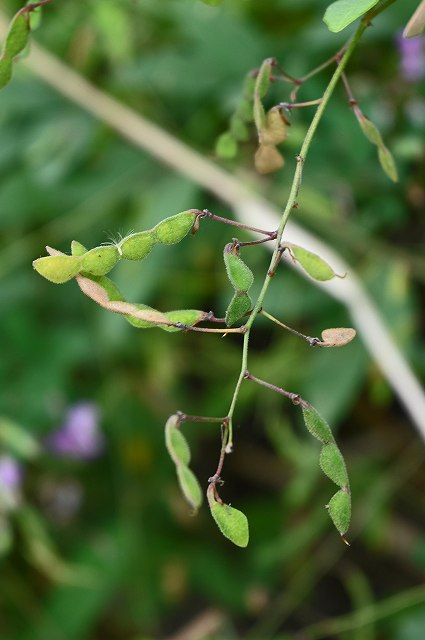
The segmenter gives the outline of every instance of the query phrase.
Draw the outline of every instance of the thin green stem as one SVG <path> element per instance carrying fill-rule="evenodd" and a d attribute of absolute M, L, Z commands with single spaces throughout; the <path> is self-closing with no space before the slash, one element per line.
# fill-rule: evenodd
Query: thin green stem
<path fill-rule="evenodd" d="M 263 309 L 259 312 L 265 317 L 279 326 L 297 336 L 302 338 L 308 342 L 312 347 L 320 342 L 318 338 L 305 335 L 283 323 L 279 320 L 267 312 Z"/>
<path fill-rule="evenodd" d="M 287 221 L 291 212 L 297 205 L 296 201 L 301 183 L 303 165 L 307 156 L 312 140 L 329 101 L 342 74 L 357 44 L 368 24 L 362 21 L 354 35 L 348 44 L 325 91 L 307 132 L 297 159 L 297 163 L 287 203 L 277 232 L 275 246 L 267 273 L 259 295 L 249 318 L 244 328 L 245 332 L 243 344 L 241 370 L 236 385 L 228 414 L 229 422 L 229 436 L 225 452 L 231 452 L 233 443 L 233 435 L 232 420 L 236 404 L 242 383 L 246 375 L 248 366 L 248 347 L 251 327 L 262 308 L 264 299 L 274 273 L 274 269 L 281 247 L 281 241 Z"/>

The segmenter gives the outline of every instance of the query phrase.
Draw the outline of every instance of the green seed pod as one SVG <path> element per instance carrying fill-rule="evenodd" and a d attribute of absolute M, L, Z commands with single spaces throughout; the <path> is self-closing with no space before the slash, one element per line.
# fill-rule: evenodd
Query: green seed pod
<path fill-rule="evenodd" d="M 187 501 L 193 509 L 196 512 L 202 503 L 202 491 L 197 479 L 191 470 L 186 466 L 182 464 L 179 464 L 176 469 L 179 483 L 182 491 Z"/>
<path fill-rule="evenodd" d="M 227 326 L 229 327 L 236 323 L 239 320 L 244 317 L 247 312 L 251 309 L 252 302 L 249 296 L 246 292 L 236 292 L 229 305 L 226 311 L 225 321 Z"/>
<path fill-rule="evenodd" d="M 170 217 L 166 218 L 154 227 L 153 232 L 157 241 L 163 244 L 172 244 L 180 242 L 189 232 L 192 228 L 198 213 L 193 210 L 189 210 Z"/>
<path fill-rule="evenodd" d="M 347 487 L 349 483 L 347 471 L 344 459 L 339 449 L 335 443 L 330 443 L 323 446 L 320 455 L 320 465 L 324 473 L 336 484 L 341 487 Z"/>
<path fill-rule="evenodd" d="M 297 245 L 289 244 L 288 246 L 294 258 L 301 266 L 307 274 L 317 281 L 326 281 L 331 279 L 337 275 L 329 265 L 319 256 Z"/>
<path fill-rule="evenodd" d="M 215 150 L 216 154 L 219 158 L 226 159 L 232 159 L 237 155 L 238 147 L 237 141 L 234 136 L 232 132 L 227 131 L 222 134 L 218 138 L 215 146 Z"/>
<path fill-rule="evenodd" d="M 336 528 L 343 537 L 349 528 L 351 517 L 351 497 L 349 493 L 340 489 L 331 499 L 327 507 L 330 516 Z"/>
<path fill-rule="evenodd" d="M 276 62 L 274 58 L 269 58 L 264 60 L 258 72 L 255 85 L 255 90 L 259 97 L 264 97 L 268 90 L 270 83 L 272 68 L 275 63 Z"/>
<path fill-rule="evenodd" d="M 144 328 L 144 329 L 157 327 L 161 325 L 159 325 L 153 322 L 142 320 L 133 316 L 124 316 L 129 323 L 137 328 Z M 143 304 L 135 304 L 134 306 L 138 309 L 150 311 L 157 311 L 150 306 Z"/>
<path fill-rule="evenodd" d="M 324 444 L 333 443 L 334 439 L 332 432 L 328 424 L 312 405 L 308 405 L 308 407 L 302 407 L 305 424 L 309 432 L 316 438 Z"/>
<path fill-rule="evenodd" d="M 196 310 L 188 309 L 190 310 L 177 310 L 168 312 L 164 314 L 171 322 L 176 323 L 181 323 L 188 326 L 193 326 L 205 319 L 206 314 L 204 311 Z M 181 329 L 177 327 L 163 325 L 159 327 L 166 331 L 171 332 L 181 331 Z"/>
<path fill-rule="evenodd" d="M 7 85 L 10 81 L 12 76 L 12 63 L 10 59 L 6 58 L 0 58 L 0 89 Z"/>
<path fill-rule="evenodd" d="M 149 254 L 156 242 L 156 240 L 154 232 L 150 230 L 132 234 L 122 240 L 119 246 L 121 251 L 122 258 L 129 260 L 142 260 Z"/>
<path fill-rule="evenodd" d="M 237 113 L 235 113 L 232 117 L 230 121 L 230 130 L 233 136 L 236 140 L 240 142 L 244 142 L 248 141 L 249 137 L 249 133 L 248 128 L 242 116 Z"/>
<path fill-rule="evenodd" d="M 106 246 L 102 246 L 96 247 L 85 254 L 82 259 L 82 270 L 92 275 L 101 276 L 106 274 L 116 265 L 120 258 L 119 251 L 115 245 L 108 245 Z"/>
<path fill-rule="evenodd" d="M 82 261 L 81 257 L 74 256 L 59 255 L 55 256 L 49 256 L 40 258 L 33 261 L 33 267 L 39 274 L 51 282 L 59 284 L 64 283 L 70 280 L 80 272 Z"/>
<path fill-rule="evenodd" d="M 4 47 L 4 56 L 12 59 L 20 53 L 25 47 L 28 41 L 29 27 L 28 17 L 22 13 L 18 13 L 11 22 Z"/>
<path fill-rule="evenodd" d="M 391 153 L 387 147 L 383 144 L 378 147 L 378 156 L 381 167 L 390 179 L 394 182 L 398 182 L 398 177 L 397 168 L 393 157 Z"/>
<path fill-rule="evenodd" d="M 186 439 L 179 429 L 179 421 L 178 416 L 174 413 L 167 421 L 165 429 L 165 434 L 166 446 L 170 456 L 176 465 L 181 464 L 186 466 L 189 464 L 191 456 L 189 446 Z"/>
<path fill-rule="evenodd" d="M 357 116 L 358 121 L 363 132 L 367 139 L 373 144 L 379 146 L 383 143 L 382 137 L 378 129 L 374 123 L 362 114 Z"/>
<path fill-rule="evenodd" d="M 110 301 L 125 301 L 124 297 L 114 282 L 105 276 L 88 276 L 90 280 L 99 283 L 107 293 Z"/>
<path fill-rule="evenodd" d="M 71 243 L 71 252 L 72 256 L 82 256 L 88 252 L 87 248 L 79 242 L 75 240 L 74 239 Z"/>
<path fill-rule="evenodd" d="M 212 516 L 223 535 L 236 545 L 243 548 L 247 547 L 249 540 L 249 526 L 247 518 L 244 513 L 228 505 L 217 502 L 214 495 L 214 486 L 210 485 L 207 492 L 207 496 Z"/>
<path fill-rule="evenodd" d="M 231 242 L 225 246 L 223 256 L 228 277 L 234 289 L 239 292 L 245 292 L 249 290 L 253 283 L 253 273 L 249 268 L 236 253 L 235 247 Z"/>

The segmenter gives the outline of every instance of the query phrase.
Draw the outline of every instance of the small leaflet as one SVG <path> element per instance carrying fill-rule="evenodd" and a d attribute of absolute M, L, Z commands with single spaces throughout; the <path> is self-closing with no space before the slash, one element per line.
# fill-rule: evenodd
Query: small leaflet
<path fill-rule="evenodd" d="M 222 504 L 216 500 L 214 493 L 214 487 L 211 483 L 208 488 L 207 495 L 208 500 L 212 516 L 223 535 L 236 545 L 243 548 L 247 547 L 249 540 L 249 528 L 248 521 L 244 513 L 226 504 Z"/>
<path fill-rule="evenodd" d="M 285 245 L 289 248 L 291 253 L 294 258 L 301 266 L 307 274 L 317 281 L 327 281 L 335 277 L 342 277 L 335 273 L 334 271 L 320 256 L 301 247 L 293 244 L 289 244 Z"/>
<path fill-rule="evenodd" d="M 329 29 L 329 30 L 336 33 L 344 29 L 364 14 L 379 2 L 379 0 L 338 0 L 327 7 L 323 20 Z"/>

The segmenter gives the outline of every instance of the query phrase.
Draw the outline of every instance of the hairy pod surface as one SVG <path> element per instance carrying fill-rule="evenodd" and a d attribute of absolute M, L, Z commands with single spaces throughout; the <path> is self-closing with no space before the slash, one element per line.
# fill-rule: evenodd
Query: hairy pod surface
<path fill-rule="evenodd" d="M 289 244 L 287 245 L 296 261 L 300 264 L 304 271 L 314 279 L 318 281 L 326 281 L 333 278 L 337 275 L 333 270 L 320 256 L 301 247 L 293 244 Z"/>
<path fill-rule="evenodd" d="M 189 232 L 192 228 L 198 213 L 197 211 L 189 210 L 165 219 L 156 225 L 153 230 L 152 230 L 157 241 L 163 244 L 174 244 L 180 242 Z"/>
<path fill-rule="evenodd" d="M 82 256 L 82 270 L 90 274 L 98 276 L 102 276 L 108 273 L 116 265 L 120 258 L 119 251 L 115 245 L 108 245 L 106 246 L 100 246 L 92 249 Z"/>
<path fill-rule="evenodd" d="M 153 230 L 145 231 L 132 234 L 124 239 L 119 245 L 121 252 L 123 258 L 129 260 L 142 260 L 150 253 L 157 241 Z"/>
<path fill-rule="evenodd" d="M 335 443 L 330 443 L 323 446 L 320 455 L 320 465 L 324 473 L 336 484 L 340 487 L 346 487 L 349 483 L 347 471 L 344 459 L 339 449 Z"/>
<path fill-rule="evenodd" d="M 330 428 L 326 421 L 317 411 L 312 405 L 308 405 L 308 407 L 302 407 L 305 424 L 309 432 L 322 443 L 326 444 L 334 442 L 334 437 Z"/>
<path fill-rule="evenodd" d="M 170 456 L 176 465 L 180 463 L 187 466 L 190 462 L 191 456 L 189 446 L 186 439 L 178 427 L 180 422 L 178 416 L 174 413 L 167 421 L 165 429 L 166 446 Z"/>
<path fill-rule="evenodd" d="M 28 41 L 29 29 L 29 23 L 28 16 L 21 13 L 18 13 L 11 22 L 4 47 L 3 55 L 11 59 L 18 55 L 25 47 Z"/>
<path fill-rule="evenodd" d="M 210 485 L 207 492 L 207 496 L 212 516 L 216 523 L 222 534 L 237 546 L 245 548 L 248 544 L 249 540 L 249 528 L 248 521 L 244 513 L 228 505 L 216 501 L 214 493 L 214 486 Z"/>
<path fill-rule="evenodd" d="M 236 292 L 231 301 L 226 311 L 225 320 L 227 326 L 229 327 L 236 323 L 236 322 L 244 317 L 246 313 L 250 311 L 252 304 L 251 300 L 249 296 L 246 292 Z"/>
<path fill-rule="evenodd" d="M 193 473 L 190 468 L 185 465 L 181 464 L 177 466 L 177 475 L 180 487 L 184 496 L 194 511 L 197 511 L 203 502 L 202 490 L 196 477 Z"/>
<path fill-rule="evenodd" d="M 225 246 L 223 255 L 227 274 L 230 281 L 233 287 L 236 291 L 245 292 L 249 290 L 253 283 L 254 277 L 252 272 L 236 252 L 233 244 L 230 243 Z"/>
<path fill-rule="evenodd" d="M 64 283 L 75 277 L 80 271 L 82 263 L 82 258 L 75 256 L 56 255 L 39 258 L 33 261 L 33 267 L 39 274 L 51 282 L 58 284 Z"/>
<path fill-rule="evenodd" d="M 348 530 L 351 519 L 351 496 L 347 491 L 339 490 L 331 499 L 327 506 L 329 514 L 336 528 L 341 535 L 344 535 Z"/>
<path fill-rule="evenodd" d="M 72 256 L 82 256 L 88 252 L 88 249 L 82 244 L 78 241 L 74 240 L 71 243 L 71 252 Z"/>

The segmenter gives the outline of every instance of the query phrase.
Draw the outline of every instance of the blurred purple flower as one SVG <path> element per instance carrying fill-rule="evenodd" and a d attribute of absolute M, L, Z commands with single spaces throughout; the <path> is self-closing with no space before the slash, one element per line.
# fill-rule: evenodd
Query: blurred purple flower
<path fill-rule="evenodd" d="M 46 443 L 49 448 L 57 454 L 76 459 L 91 459 L 100 455 L 104 448 L 104 437 L 99 428 L 99 411 L 94 403 L 82 402 L 75 405 L 68 410 L 64 424 L 49 436 Z"/>
<path fill-rule="evenodd" d="M 21 465 L 14 457 L 7 455 L 0 455 L 0 502 L 7 509 L 14 509 L 19 502 L 20 494 L 20 489 L 23 478 L 23 470 Z"/>
<path fill-rule="evenodd" d="M 397 37 L 397 44 L 400 56 L 400 73 L 404 80 L 414 83 L 420 81 L 425 75 L 425 51 L 424 40 L 422 36 L 409 39 L 404 39 L 400 33 Z"/>

